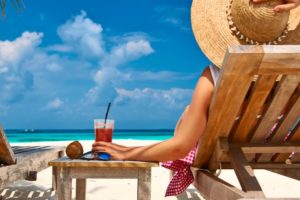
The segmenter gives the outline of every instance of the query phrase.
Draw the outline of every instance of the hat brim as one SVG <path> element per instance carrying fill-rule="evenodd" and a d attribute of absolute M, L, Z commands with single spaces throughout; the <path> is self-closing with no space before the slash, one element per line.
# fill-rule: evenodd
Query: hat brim
<path fill-rule="evenodd" d="M 225 53 L 228 47 L 232 45 L 246 44 L 246 42 L 240 40 L 234 35 L 232 33 L 229 27 L 227 19 L 226 8 L 228 1 L 222 0 L 193 0 L 191 11 L 191 19 L 193 32 L 196 40 L 202 51 L 216 66 L 221 67 Z M 300 44 L 300 5 L 298 8 L 294 9 L 290 12 L 288 30 L 289 32 L 286 37 L 281 44 Z"/>

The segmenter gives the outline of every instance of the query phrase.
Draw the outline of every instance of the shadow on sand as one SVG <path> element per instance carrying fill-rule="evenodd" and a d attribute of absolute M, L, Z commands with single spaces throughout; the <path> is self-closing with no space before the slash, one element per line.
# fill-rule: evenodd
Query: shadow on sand
<path fill-rule="evenodd" d="M 55 200 L 55 193 L 56 192 L 51 189 L 37 186 L 33 184 L 28 183 L 24 181 L 18 181 L 18 184 L 17 184 L 0 189 L 0 200 L 12 200 L 10 199 L 17 200 L 26 200 L 30 199 L 39 200 Z"/>
<path fill-rule="evenodd" d="M 187 190 L 176 197 L 179 200 L 204 200 L 204 198 L 202 198 L 199 194 L 196 189 L 187 189 Z"/>

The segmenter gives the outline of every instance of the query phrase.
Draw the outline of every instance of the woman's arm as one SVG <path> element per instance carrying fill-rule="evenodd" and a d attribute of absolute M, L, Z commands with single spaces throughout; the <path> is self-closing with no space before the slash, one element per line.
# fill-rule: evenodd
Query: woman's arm
<path fill-rule="evenodd" d="M 285 12 L 295 8 L 299 6 L 300 4 L 300 0 L 286 0 L 284 4 L 278 5 L 274 7 L 274 11 L 277 12 Z M 269 1 L 267 0 L 251 0 L 255 3 L 258 3 L 266 1 Z"/>
<path fill-rule="evenodd" d="M 115 144 L 102 142 L 98 143 L 94 143 L 93 148 L 94 151 L 104 151 L 110 154 L 113 159 L 128 160 L 155 161 L 166 161 L 179 159 L 185 157 L 192 148 L 196 146 L 198 140 L 206 125 L 208 110 L 213 93 L 214 86 L 212 78 L 210 72 L 208 68 L 206 68 L 203 73 L 198 82 L 194 92 L 190 106 L 180 121 L 175 131 L 174 137 L 168 140 L 162 142 L 147 146 L 136 147 L 118 148 Z"/>

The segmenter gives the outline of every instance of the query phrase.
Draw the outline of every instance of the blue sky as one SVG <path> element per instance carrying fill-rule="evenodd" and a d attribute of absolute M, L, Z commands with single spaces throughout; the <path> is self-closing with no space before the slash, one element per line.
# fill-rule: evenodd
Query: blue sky
<path fill-rule="evenodd" d="M 190 12 L 191 0 L 183 0 L 179 1 L 169 0 L 158 1 L 154 0 L 145 0 L 141 1 L 133 0 L 94 0 L 84 1 L 76 0 L 72 1 L 62 0 L 55 2 L 47 0 L 40 1 L 34 0 L 28 1 L 24 0 L 25 8 L 22 13 L 16 13 L 12 6 L 8 6 L 7 17 L 0 20 L 0 123 L 6 128 L 93 128 L 93 119 L 104 117 L 106 107 L 109 101 L 113 102 L 109 117 L 115 119 L 116 128 L 174 128 L 177 120 L 185 106 L 189 103 L 195 85 L 204 67 L 209 63 L 197 45 L 192 32 L 190 22 Z"/>

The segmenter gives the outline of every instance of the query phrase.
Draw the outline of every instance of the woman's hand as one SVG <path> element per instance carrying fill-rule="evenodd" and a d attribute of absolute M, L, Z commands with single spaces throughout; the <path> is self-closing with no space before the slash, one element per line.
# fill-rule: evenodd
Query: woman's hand
<path fill-rule="evenodd" d="M 108 142 L 94 142 L 92 146 L 92 151 L 95 152 L 105 152 L 111 155 L 111 158 L 114 160 L 126 160 L 126 154 L 130 148 L 125 146 L 120 145 Z"/>
<path fill-rule="evenodd" d="M 279 5 L 275 6 L 273 10 L 276 12 L 283 12 L 290 11 L 290 10 L 295 8 L 299 6 L 300 4 L 300 0 L 285 0 L 284 2 L 286 3 Z M 251 0 L 255 3 L 259 3 L 264 2 L 269 0 Z"/>

